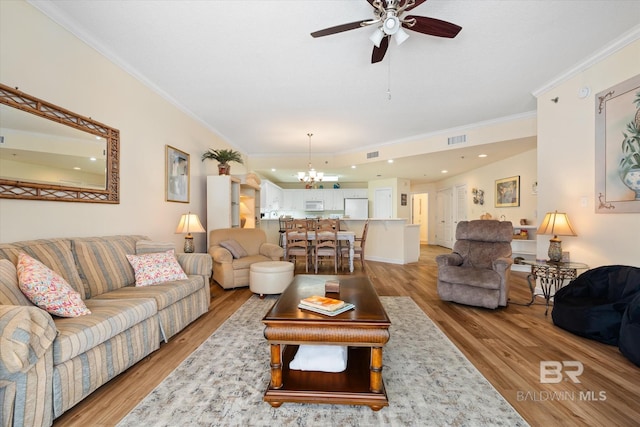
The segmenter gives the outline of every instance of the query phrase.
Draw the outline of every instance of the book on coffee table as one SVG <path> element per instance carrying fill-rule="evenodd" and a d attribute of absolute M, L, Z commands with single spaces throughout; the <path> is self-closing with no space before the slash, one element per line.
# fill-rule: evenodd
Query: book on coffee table
<path fill-rule="evenodd" d="M 344 301 L 336 299 L 323 296 L 318 296 L 317 295 L 304 298 L 300 301 L 300 304 L 311 307 L 327 311 L 333 311 L 341 308 L 345 305 Z"/>
<path fill-rule="evenodd" d="M 325 315 L 330 316 L 335 316 L 342 313 L 350 310 L 355 308 L 355 305 L 350 303 L 345 303 L 342 307 L 332 311 L 330 311 L 314 307 L 304 304 L 301 302 L 298 306 L 298 308 L 306 310 Z"/>

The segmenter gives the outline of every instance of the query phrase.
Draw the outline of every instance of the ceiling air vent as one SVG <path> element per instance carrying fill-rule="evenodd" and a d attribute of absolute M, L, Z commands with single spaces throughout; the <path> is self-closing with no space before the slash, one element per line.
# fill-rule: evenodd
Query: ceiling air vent
<path fill-rule="evenodd" d="M 448 140 L 448 145 L 452 145 L 456 144 L 465 143 L 466 141 L 466 135 L 458 135 L 460 136 L 449 137 Z"/>
<path fill-rule="evenodd" d="M 375 158 L 379 157 L 379 153 L 378 151 L 375 151 L 367 153 L 367 159 Z"/>

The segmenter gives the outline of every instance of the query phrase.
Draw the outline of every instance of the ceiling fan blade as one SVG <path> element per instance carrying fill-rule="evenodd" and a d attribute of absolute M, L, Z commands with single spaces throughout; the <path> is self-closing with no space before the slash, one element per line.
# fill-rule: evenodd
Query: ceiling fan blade
<path fill-rule="evenodd" d="M 412 26 L 405 24 L 401 24 L 406 28 L 421 33 L 441 37 L 454 38 L 461 31 L 462 27 L 452 23 L 429 17 L 415 16 L 410 15 L 405 17 L 406 20 L 415 19 L 416 23 Z"/>
<path fill-rule="evenodd" d="M 371 64 L 376 63 L 382 61 L 386 53 L 389 43 L 389 36 L 385 36 L 382 40 L 379 47 L 374 46 L 372 54 Z"/>
<path fill-rule="evenodd" d="M 416 0 L 414 5 L 406 8 L 405 11 L 409 11 L 419 6 L 423 3 L 427 1 L 428 0 Z"/>
<path fill-rule="evenodd" d="M 334 34 L 354 29 L 361 28 L 363 24 L 371 20 L 360 20 L 362 21 L 357 21 L 349 23 L 327 28 L 322 30 L 316 31 L 311 33 L 311 36 L 315 38 Z"/>

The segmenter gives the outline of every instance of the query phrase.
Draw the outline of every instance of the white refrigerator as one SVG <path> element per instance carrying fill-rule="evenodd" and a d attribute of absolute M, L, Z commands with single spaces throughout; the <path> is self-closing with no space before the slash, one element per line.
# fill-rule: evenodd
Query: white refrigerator
<path fill-rule="evenodd" d="M 368 199 L 364 198 L 344 198 L 344 216 L 353 219 L 368 219 Z"/>

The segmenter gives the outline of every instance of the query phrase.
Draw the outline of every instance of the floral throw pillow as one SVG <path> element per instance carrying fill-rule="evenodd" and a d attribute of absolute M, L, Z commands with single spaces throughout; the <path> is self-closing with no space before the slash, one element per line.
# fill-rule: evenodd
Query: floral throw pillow
<path fill-rule="evenodd" d="M 145 254 L 141 255 L 126 255 L 129 262 L 134 269 L 136 286 L 148 286 L 169 281 L 186 279 L 188 278 L 178 262 L 173 249 L 166 252 Z"/>
<path fill-rule="evenodd" d="M 52 314 L 61 317 L 76 317 L 92 313 L 83 301 L 79 293 L 68 284 L 65 279 L 42 263 L 24 253 L 20 253 L 18 257 L 17 271 L 19 286 L 24 295 L 34 304 Z"/>

